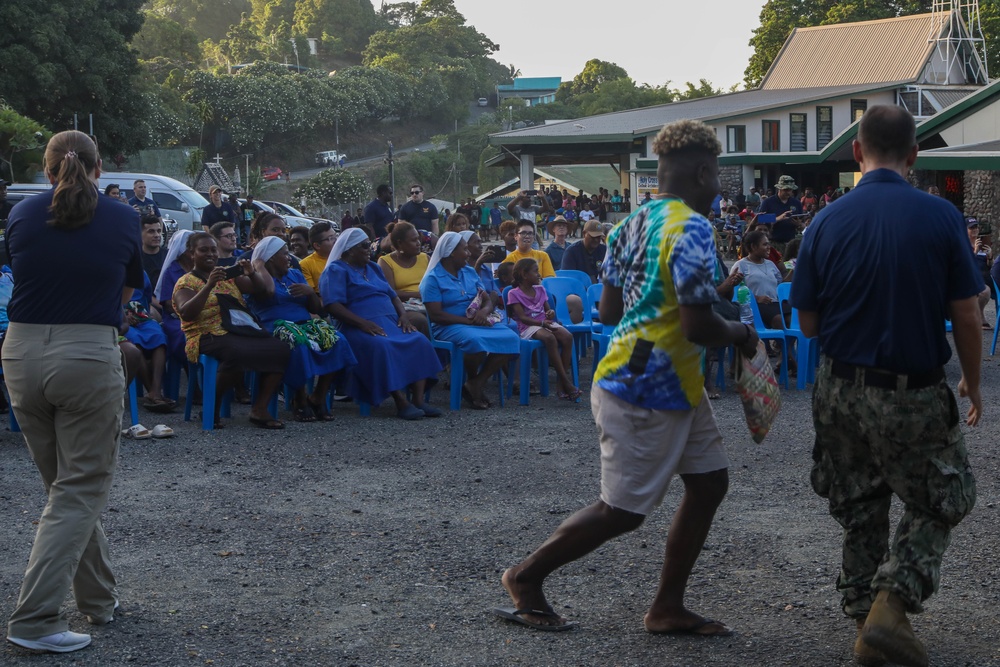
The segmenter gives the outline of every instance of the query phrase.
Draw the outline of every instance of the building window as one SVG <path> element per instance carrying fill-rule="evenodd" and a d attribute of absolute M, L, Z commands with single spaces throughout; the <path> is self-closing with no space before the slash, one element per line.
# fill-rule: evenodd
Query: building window
<path fill-rule="evenodd" d="M 726 130 L 727 134 L 727 153 L 746 153 L 746 126 L 742 125 L 740 126 L 727 126 Z"/>
<path fill-rule="evenodd" d="M 832 120 L 833 106 L 818 106 L 816 110 L 817 124 L 817 150 L 821 150 L 832 141 L 833 135 L 833 122 Z"/>
<path fill-rule="evenodd" d="M 805 113 L 790 113 L 790 142 L 789 151 L 807 151 L 807 117 Z"/>
<path fill-rule="evenodd" d="M 780 121 L 774 120 L 764 120 L 762 132 L 762 152 L 776 152 L 780 151 Z"/>
<path fill-rule="evenodd" d="M 867 108 L 867 100 L 852 99 L 850 102 L 851 121 L 852 123 L 860 119 L 866 110 Z"/>

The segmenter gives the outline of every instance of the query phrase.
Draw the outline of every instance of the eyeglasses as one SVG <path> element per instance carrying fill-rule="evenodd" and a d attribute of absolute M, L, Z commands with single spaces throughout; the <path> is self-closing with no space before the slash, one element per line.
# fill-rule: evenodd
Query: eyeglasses
<path fill-rule="evenodd" d="M 534 237 L 536 233 L 529 231 L 526 231 L 522 232 L 518 232 L 517 234 L 518 236 L 527 237 Z"/>

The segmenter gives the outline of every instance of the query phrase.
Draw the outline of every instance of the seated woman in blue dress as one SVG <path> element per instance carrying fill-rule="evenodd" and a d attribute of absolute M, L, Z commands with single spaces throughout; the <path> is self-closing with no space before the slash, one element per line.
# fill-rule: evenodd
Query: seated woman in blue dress
<path fill-rule="evenodd" d="M 433 379 L 442 367 L 429 340 L 418 332 L 405 316 L 405 310 L 376 263 L 369 260 L 370 242 L 366 233 L 358 228 L 349 228 L 342 233 L 333 248 L 319 282 L 322 300 L 327 312 L 340 322 L 340 331 L 348 341 L 359 363 L 349 371 L 348 392 L 355 400 L 377 406 L 388 396 L 393 396 L 399 418 L 410 420 L 441 416 L 441 411 L 424 402 L 424 392 L 428 379 Z M 412 389 L 412 404 L 406 399 L 406 388 Z"/>
<path fill-rule="evenodd" d="M 486 291 L 475 269 L 468 265 L 470 255 L 466 241 L 460 233 L 446 232 L 439 240 L 420 286 L 421 297 L 428 312 L 434 338 L 455 343 L 466 356 L 467 381 L 463 387 L 463 397 L 476 409 L 485 409 L 491 406 L 484 392 L 485 382 L 519 353 L 520 345 L 518 334 L 501 322 L 491 324 L 490 315 L 499 305 L 499 296 Z M 477 299 L 481 305 L 470 317 L 469 306 Z"/>
<path fill-rule="evenodd" d="M 297 389 L 293 411 L 298 421 L 309 422 L 317 420 L 329 421 L 333 419 L 326 407 L 326 396 L 337 372 L 357 364 L 356 360 L 348 342 L 336 334 L 324 320 L 313 320 L 310 315 L 323 312 L 321 299 L 308 284 L 301 271 L 290 268 L 290 255 L 284 241 L 276 236 L 262 238 L 255 247 L 251 260 L 256 269 L 270 275 L 271 280 L 264 290 L 250 295 L 247 299 L 248 305 L 266 330 L 275 335 L 276 326 L 283 339 L 295 341 L 284 377 L 284 384 Z M 305 387 L 310 378 L 318 377 L 311 395 L 307 397 Z"/>
<path fill-rule="evenodd" d="M 142 405 L 152 412 L 171 412 L 176 406 L 176 401 L 165 397 L 162 392 L 166 359 L 167 339 L 156 312 L 151 306 L 153 289 L 148 276 L 144 271 L 144 290 L 134 290 L 129 302 L 125 307 L 124 321 L 127 325 L 124 334 L 125 338 L 141 351 L 141 360 L 134 370 L 147 390 Z"/>
<path fill-rule="evenodd" d="M 175 285 L 180 278 L 193 269 L 193 262 L 187 251 L 187 240 L 194 232 L 190 230 L 179 230 L 172 235 L 162 269 L 153 293 L 162 310 L 162 328 L 167 340 L 167 357 L 186 366 L 185 337 L 181 330 L 181 322 L 173 307 L 172 298 Z"/>

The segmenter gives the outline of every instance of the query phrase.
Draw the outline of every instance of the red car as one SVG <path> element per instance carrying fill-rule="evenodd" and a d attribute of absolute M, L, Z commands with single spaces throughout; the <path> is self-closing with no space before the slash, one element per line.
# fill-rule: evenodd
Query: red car
<path fill-rule="evenodd" d="M 277 167 L 265 167 L 262 171 L 262 176 L 265 181 L 272 181 L 277 180 L 281 177 L 283 173 L 281 169 Z"/>

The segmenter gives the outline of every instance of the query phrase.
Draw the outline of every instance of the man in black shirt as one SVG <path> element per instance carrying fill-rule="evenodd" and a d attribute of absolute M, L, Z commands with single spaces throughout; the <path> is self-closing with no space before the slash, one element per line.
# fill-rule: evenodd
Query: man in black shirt
<path fill-rule="evenodd" d="M 759 213 L 776 215 L 771 234 L 771 243 L 778 251 L 783 253 L 788 242 L 795 238 L 796 233 L 804 226 L 804 218 L 800 217 L 803 213 L 802 203 L 793 194 L 798 189 L 794 181 L 790 176 L 782 175 L 776 185 L 776 194 L 764 200 L 761 205 Z"/>
<path fill-rule="evenodd" d="M 438 212 L 436 207 L 433 203 L 424 200 L 424 190 L 420 184 L 412 184 L 409 190 L 410 199 L 402 205 L 399 211 L 399 219 L 411 223 L 418 229 L 440 235 L 438 227 Z"/>
<path fill-rule="evenodd" d="M 7 200 L 7 187 L 8 183 L 4 180 L 0 179 L 0 221 L 6 221 L 13 206 Z"/>
<path fill-rule="evenodd" d="M 141 256 L 143 268 L 152 284 L 156 285 L 166 257 L 166 249 L 163 245 L 162 230 L 162 225 L 158 217 L 154 214 L 143 215 L 140 221 L 141 227 L 141 237 L 142 249 Z"/>

